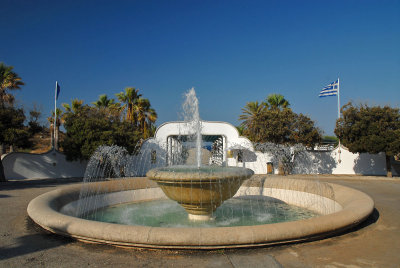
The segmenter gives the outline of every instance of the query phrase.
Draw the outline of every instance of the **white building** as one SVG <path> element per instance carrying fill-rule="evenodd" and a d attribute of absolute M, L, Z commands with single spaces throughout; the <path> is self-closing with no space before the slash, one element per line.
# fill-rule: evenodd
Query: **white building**
<path fill-rule="evenodd" d="M 262 153 L 254 150 L 253 144 L 245 137 L 240 136 L 238 130 L 232 125 L 226 122 L 201 121 L 201 134 L 203 142 L 203 151 L 208 150 L 209 158 L 201 161 L 205 163 L 224 166 L 243 166 L 251 169 L 257 174 L 267 174 L 267 163 L 273 162 L 273 155 L 266 153 Z M 137 166 L 137 175 L 144 176 L 148 170 L 155 167 L 180 164 L 185 164 L 188 160 L 189 156 L 194 145 L 189 136 L 194 134 L 190 132 L 190 128 L 186 122 L 168 122 L 161 125 L 157 130 L 154 137 L 147 140 L 143 143 L 140 156 L 137 157 L 134 165 Z M 374 155 L 370 154 L 355 154 L 348 151 L 344 146 L 332 150 L 318 151 L 308 151 L 301 158 L 295 159 L 296 163 L 293 173 L 304 174 L 353 174 L 376 175 L 386 175 L 386 170 L 385 157 L 384 153 Z M 277 165 L 275 164 L 273 173 L 277 173 Z"/>
<path fill-rule="evenodd" d="M 195 146 L 195 138 L 190 125 L 186 122 L 168 122 L 163 124 L 157 129 L 154 137 L 146 140 L 142 145 L 141 150 L 141 154 L 135 159 L 134 164 L 137 168 L 137 175 L 144 176 L 146 172 L 152 168 L 162 166 L 182 164 L 189 162 Z M 202 139 L 203 163 L 225 166 L 226 165 L 236 165 L 236 160 L 231 157 L 237 156 L 241 149 L 250 152 L 255 156 L 254 149 L 251 141 L 244 137 L 239 136 L 238 130 L 231 124 L 224 122 L 201 121 L 201 135 Z M 208 159 L 203 159 L 205 154 L 209 156 Z"/>

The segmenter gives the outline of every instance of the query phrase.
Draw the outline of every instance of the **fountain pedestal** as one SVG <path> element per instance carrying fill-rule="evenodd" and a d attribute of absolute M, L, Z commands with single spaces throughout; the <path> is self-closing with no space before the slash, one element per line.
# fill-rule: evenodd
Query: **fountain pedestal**
<path fill-rule="evenodd" d="M 226 200 L 234 196 L 244 180 L 250 178 L 254 173 L 252 170 L 238 167 L 226 167 L 204 166 L 200 167 L 184 166 L 172 166 L 167 167 L 152 169 L 145 175 L 150 179 L 156 182 L 164 192 L 168 198 L 178 202 L 188 213 L 191 220 L 209 220 L 213 212 Z"/>

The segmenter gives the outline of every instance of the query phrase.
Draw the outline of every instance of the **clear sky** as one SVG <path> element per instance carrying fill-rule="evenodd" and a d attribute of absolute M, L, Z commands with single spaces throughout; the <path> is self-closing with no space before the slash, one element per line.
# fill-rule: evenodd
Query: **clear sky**
<path fill-rule="evenodd" d="M 61 84 L 61 92 L 58 103 L 69 102 L 74 98 L 82 99 L 87 103 L 94 102 L 102 93 L 112 97 L 128 86 L 139 88 L 144 97 L 149 98 L 158 115 L 157 124 L 177 120 L 183 93 L 194 86 L 200 101 L 200 114 L 203 120 L 226 121 L 238 126 L 241 110 L 248 101 L 263 101 L 268 94 L 277 93 L 284 95 L 289 101 L 294 111 L 309 115 L 327 135 L 332 134 L 337 116 L 337 97 L 318 98 L 319 90 L 340 76 L 342 105 L 350 100 L 376 105 L 400 106 L 400 1 L 354 1 L 350 0 L 340 1 L 232 1 L 207 0 L 123 1 L 84 1 L 0 0 L 0 61 L 13 66 L 26 84 L 16 95 L 20 105 L 28 109 L 35 103 L 43 105 L 43 112 L 46 118 L 54 106 L 54 88 L 56 79 Z"/>

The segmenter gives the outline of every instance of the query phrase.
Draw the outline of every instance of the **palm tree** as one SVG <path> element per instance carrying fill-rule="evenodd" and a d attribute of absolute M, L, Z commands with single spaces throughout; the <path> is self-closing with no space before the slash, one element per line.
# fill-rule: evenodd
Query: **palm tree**
<path fill-rule="evenodd" d="M 239 120 L 244 121 L 240 124 L 243 126 L 243 134 L 247 135 L 251 140 L 255 140 L 256 137 L 259 132 L 257 125 L 259 121 L 259 119 L 266 107 L 264 103 L 260 103 L 257 101 L 253 102 L 247 102 L 245 107 L 243 108 L 242 109 L 242 113 L 239 117 Z"/>
<path fill-rule="evenodd" d="M 14 101 L 14 96 L 7 91 L 11 90 L 20 89 L 20 86 L 24 85 L 20 77 L 16 73 L 12 71 L 14 66 L 8 66 L 1 62 L 0 63 L 0 107 L 4 107 L 5 104 L 9 104 L 12 105 Z M 4 173 L 4 168 L 0 159 L 0 181 L 6 181 Z M 3 153 L 4 145 L 0 143 L 0 158 Z"/>
<path fill-rule="evenodd" d="M 262 113 L 265 108 L 265 107 L 264 103 L 260 103 L 257 101 L 253 101 L 255 102 L 247 102 L 245 107 L 241 109 L 243 113 L 239 116 L 239 120 L 243 121 L 241 125 L 245 126 L 247 128 L 251 127 L 255 121 Z"/>
<path fill-rule="evenodd" d="M 108 99 L 108 98 L 106 94 L 102 94 L 96 102 L 92 102 L 95 106 L 96 107 L 104 112 L 104 113 L 109 119 L 113 118 L 113 120 L 115 120 L 120 121 L 122 112 L 124 110 L 125 106 L 121 106 L 121 103 L 117 102 L 116 103 L 114 99 Z"/>
<path fill-rule="evenodd" d="M 80 100 L 76 98 L 72 100 L 71 101 L 71 106 L 70 104 L 64 103 L 62 105 L 64 108 L 66 112 L 68 112 L 77 113 L 77 112 L 83 105 L 83 100 Z"/>
<path fill-rule="evenodd" d="M 127 87 L 124 92 L 117 93 L 116 95 L 119 101 L 126 103 L 127 107 L 126 120 L 131 123 L 136 124 L 137 122 L 136 114 L 134 112 L 135 108 L 134 107 L 137 103 L 139 99 L 142 95 L 138 93 L 139 91 L 140 90 L 132 87 Z"/>
<path fill-rule="evenodd" d="M 152 137 L 154 136 L 157 129 L 156 125 L 152 124 L 150 127 L 150 129 L 148 131 L 149 136 L 147 137 Z"/>
<path fill-rule="evenodd" d="M 58 108 L 56 110 L 56 131 L 53 136 L 54 126 L 54 111 L 52 111 L 52 116 L 47 118 L 47 119 L 50 123 L 50 127 L 51 141 L 52 146 L 57 150 L 58 150 L 59 136 L 59 129 L 62 123 L 63 124 L 64 123 L 64 119 L 62 110 Z"/>
<path fill-rule="evenodd" d="M 101 94 L 103 95 L 100 95 L 98 100 L 91 103 L 93 104 L 98 108 L 109 108 L 116 103 L 114 99 L 108 99 L 107 95 L 105 94 Z"/>
<path fill-rule="evenodd" d="M 237 129 L 240 136 L 242 136 L 244 133 L 245 127 L 242 125 L 238 125 L 240 126 L 236 126 L 236 130 Z"/>
<path fill-rule="evenodd" d="M 12 71 L 14 67 L 12 66 L 8 66 L 1 62 L 0 65 L 0 102 L 2 106 L 6 103 L 7 103 L 12 105 L 14 101 L 14 96 L 7 92 L 10 90 L 13 90 L 20 89 L 20 85 L 21 86 L 25 84 L 21 81 L 21 79 L 16 73 Z"/>
<path fill-rule="evenodd" d="M 109 115 L 115 117 L 113 118 L 117 118 L 120 122 L 121 119 L 121 116 L 125 108 L 125 105 L 121 105 L 120 101 L 115 103 L 113 103 L 108 107 Z"/>
<path fill-rule="evenodd" d="M 151 107 L 150 102 L 148 99 L 144 98 L 139 98 L 136 105 L 134 107 L 134 113 L 136 114 L 138 122 L 139 129 L 143 134 L 144 138 L 148 138 L 150 135 L 151 130 L 151 126 L 154 124 L 157 119 L 157 115 L 156 111 L 152 108 Z"/>
<path fill-rule="evenodd" d="M 274 93 L 272 94 L 271 94 L 267 97 L 265 105 L 271 109 L 275 109 L 288 108 L 290 105 L 290 103 L 285 99 L 283 95 Z"/>

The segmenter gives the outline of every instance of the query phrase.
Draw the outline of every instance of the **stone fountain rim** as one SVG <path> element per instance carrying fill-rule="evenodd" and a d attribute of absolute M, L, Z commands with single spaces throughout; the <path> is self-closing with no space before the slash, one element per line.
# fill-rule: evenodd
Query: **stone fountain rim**
<path fill-rule="evenodd" d="M 221 172 L 192 172 L 192 169 L 195 169 L 195 167 L 186 172 L 182 171 L 177 172 L 173 171 L 174 167 L 162 167 L 160 168 L 154 168 L 147 172 L 146 176 L 154 180 L 173 183 L 175 181 L 180 182 L 191 181 L 189 182 L 203 181 L 205 180 L 210 181 L 214 181 L 218 182 L 222 180 L 239 179 L 246 179 L 255 174 L 251 169 L 240 167 L 229 167 L 221 168 Z M 185 166 L 175 166 L 175 168 L 181 168 Z M 201 168 L 207 169 L 207 166 Z"/>
<path fill-rule="evenodd" d="M 37 197 L 29 203 L 27 211 L 32 220 L 48 231 L 87 242 L 101 243 L 124 247 L 161 248 L 190 249 L 208 249 L 229 248 L 263 246 L 317 239 L 341 232 L 360 223 L 372 213 L 374 206 L 373 200 L 363 192 L 347 187 L 330 183 L 335 194 L 335 201 L 339 203 L 343 209 L 334 213 L 300 221 L 251 226 L 200 228 L 171 228 L 123 225 L 85 220 L 60 213 L 61 207 L 75 200 L 79 194 L 81 185 L 68 186 L 48 192 Z M 146 187 L 156 187 L 154 183 L 145 178 L 137 178 L 131 183 L 132 189 L 142 189 Z M 280 183 L 272 188 L 282 188 L 289 179 L 279 178 Z M 102 182 L 100 183 L 92 183 L 93 187 L 105 186 L 113 182 Z M 309 180 L 297 180 L 307 185 L 314 182 Z"/>

